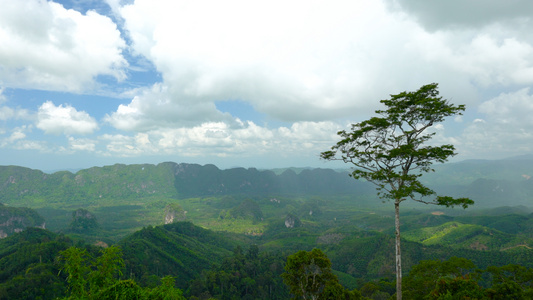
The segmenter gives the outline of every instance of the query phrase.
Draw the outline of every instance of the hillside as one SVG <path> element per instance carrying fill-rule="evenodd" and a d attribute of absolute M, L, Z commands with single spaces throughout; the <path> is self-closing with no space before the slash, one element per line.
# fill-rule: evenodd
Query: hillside
<path fill-rule="evenodd" d="M 510 249 L 518 246 L 522 246 L 533 250 L 533 240 L 521 236 L 517 236 L 499 231 L 494 229 L 479 225 L 471 224 L 465 224 L 455 221 L 448 222 L 438 226 L 418 228 L 404 232 L 403 237 L 407 240 L 417 242 L 426 245 L 441 245 L 454 248 L 461 248 L 479 250 L 498 250 L 502 251 L 506 249 Z"/>
<path fill-rule="evenodd" d="M 203 165 L 167 162 L 156 165 L 147 164 L 135 165 L 115 165 L 85 169 L 74 173 L 63 171 L 47 174 L 37 170 L 14 166 L 0 166 L 0 202 L 15 206 L 38 207 L 75 208 L 91 206 L 133 204 L 142 205 L 150 201 L 170 199 L 184 199 L 198 197 L 215 197 L 227 195 L 245 195 L 253 197 L 270 196 L 328 196 L 351 195 L 358 196 L 367 195 L 375 199 L 375 187 L 369 183 L 354 180 L 348 176 L 348 172 L 335 171 L 330 169 L 291 168 L 273 170 L 264 170 L 237 168 L 222 170 L 213 165 Z M 533 183 L 530 172 L 533 168 L 533 160 L 524 158 L 494 161 L 468 161 L 435 165 L 436 172 L 424 175 L 421 180 L 440 193 L 455 196 L 466 196 L 476 201 L 475 208 L 523 205 L 527 207 L 533 207 Z M 371 200 L 362 204 L 373 204 Z"/>
<path fill-rule="evenodd" d="M 255 287 L 265 296 L 275 291 L 286 295 L 280 277 L 287 255 L 301 250 L 322 249 L 328 256 L 343 285 L 359 289 L 364 281 L 394 278 L 394 216 L 391 205 L 376 200 L 374 186 L 354 180 L 345 172 L 323 169 L 289 169 L 273 171 L 241 168 L 222 170 L 212 165 L 164 163 L 158 165 L 118 165 L 91 168 L 73 173 L 63 171 L 51 174 L 14 166 L 0 167 L 0 199 L 6 203 L 0 210 L 25 214 L 35 222 L 26 224 L 26 230 L 0 240 L 0 296 L 24 293 L 52 298 L 65 293 L 65 280 L 60 275 L 56 259 L 58 252 L 73 244 L 86 248 L 94 258 L 100 252 L 98 246 L 105 247 L 114 244 L 121 246 L 126 266 L 122 274 L 144 286 L 157 286 L 162 276 L 171 275 L 177 278 L 177 285 L 190 295 L 206 298 L 210 295 L 224 294 L 234 287 L 236 295 L 248 295 L 249 287 Z M 461 164 L 451 164 L 438 171 L 440 178 L 460 178 L 463 182 L 452 181 L 434 182 L 436 189 L 453 195 L 470 196 L 477 201 L 474 209 L 447 209 L 442 207 L 413 205 L 407 201 L 401 209 L 403 260 L 406 273 L 422 260 L 445 260 L 455 256 L 470 259 L 479 267 L 500 266 L 513 263 L 532 268 L 533 242 L 533 216 L 529 191 L 531 183 L 527 177 L 499 177 L 497 166 L 474 171 Z M 523 163 L 505 169 L 506 176 L 523 171 Z M 45 221 L 49 231 L 30 227 Z M 43 283 L 50 284 L 51 290 L 37 290 Z M 256 274 L 258 264 L 264 274 Z"/>
<path fill-rule="evenodd" d="M 183 288 L 187 282 L 199 275 L 202 270 L 209 269 L 212 264 L 220 263 L 223 257 L 228 256 L 235 247 L 243 243 L 237 236 L 231 236 L 221 233 L 219 234 L 196 226 L 188 222 L 179 222 L 155 227 L 147 227 L 128 236 L 118 243 L 123 250 L 126 267 L 125 273 L 136 277 L 143 283 L 142 274 L 154 274 L 158 276 L 170 275 L 179 278 L 178 285 Z"/>
<path fill-rule="evenodd" d="M 0 239 L 0 299 L 54 299 L 63 295 L 66 291 L 66 283 L 65 278 L 59 271 L 59 267 L 56 259 L 59 252 L 66 249 L 72 245 L 72 241 L 64 236 L 58 235 L 47 230 L 36 228 L 29 228 L 26 230 L 15 234 L 4 239 Z"/>
<path fill-rule="evenodd" d="M 279 175 L 271 171 L 259 171 L 255 169 L 238 168 L 222 170 L 213 165 L 180 164 L 168 162 L 155 165 L 118 165 L 99 167 L 81 170 L 74 174 L 66 171 L 47 174 L 37 170 L 13 166 L 0 166 L 0 202 L 13 205 L 33 207 L 43 205 L 51 206 L 62 204 L 72 207 L 82 204 L 101 204 L 111 200 L 135 200 L 147 198 L 185 198 L 205 196 L 238 195 L 331 195 L 373 192 L 369 185 L 352 180 L 347 174 L 325 169 L 305 170 L 297 174 L 290 169 Z"/>
<path fill-rule="evenodd" d="M 28 227 L 36 227 L 44 229 L 46 226 L 45 220 L 35 211 L 29 208 L 19 207 L 9 207 L 4 205 L 0 202 L 0 239 L 4 238 L 15 233 L 20 232 L 24 230 Z"/>

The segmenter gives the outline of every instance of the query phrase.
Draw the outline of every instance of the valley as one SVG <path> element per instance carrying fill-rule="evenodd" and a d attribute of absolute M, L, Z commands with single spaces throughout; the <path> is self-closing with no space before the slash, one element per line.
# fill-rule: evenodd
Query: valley
<path fill-rule="evenodd" d="M 244 255 L 240 263 L 246 263 L 245 254 L 256 246 L 258 253 L 253 262 L 269 274 L 260 285 L 251 272 L 246 278 L 255 279 L 257 291 L 277 290 L 275 299 L 286 299 L 289 295 L 279 276 L 288 255 L 303 250 L 321 249 L 331 261 L 333 270 L 345 288 L 360 290 L 372 282 L 382 284 L 379 291 L 391 294 L 384 282 L 394 279 L 394 213 L 391 205 L 377 200 L 373 186 L 350 178 L 346 170 L 306 169 L 262 170 L 241 168 L 222 170 L 212 165 L 191 165 L 166 162 L 156 165 L 118 165 L 90 168 L 73 173 L 64 171 L 49 174 L 36 170 L 13 166 L 0 167 L 0 225 L 8 224 L 12 215 L 18 213 L 27 219 L 17 219 L 25 231 L 5 228 L 6 238 L 0 240 L 0 265 L 4 266 L 0 275 L 0 299 L 31 278 L 23 274 L 40 263 L 45 268 L 35 274 L 40 278 L 47 274 L 56 285 L 58 296 L 66 292 L 65 280 L 51 275 L 60 269 L 55 259 L 59 252 L 72 246 L 83 247 L 95 256 L 101 247 L 116 245 L 122 249 L 125 265 L 122 277 L 135 279 L 142 286 L 155 286 L 163 276 L 175 276 L 177 287 L 192 299 L 202 299 L 201 295 L 207 290 L 213 295 L 207 275 L 222 276 L 225 264 Z M 480 269 L 516 264 L 533 269 L 533 186 L 524 174 L 533 169 L 533 160 L 517 162 L 467 162 L 441 165 L 436 172 L 423 177 L 436 191 L 456 196 L 468 196 L 477 203 L 466 210 L 407 203 L 401 207 L 405 274 L 422 261 L 458 257 L 469 259 Z M 88 221 L 78 219 L 73 216 L 87 216 Z M 22 259 L 23 253 L 31 253 L 27 259 Z"/>

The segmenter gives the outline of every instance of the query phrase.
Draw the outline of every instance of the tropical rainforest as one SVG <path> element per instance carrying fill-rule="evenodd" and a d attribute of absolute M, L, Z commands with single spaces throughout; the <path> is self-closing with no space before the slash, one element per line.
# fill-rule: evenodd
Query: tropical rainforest
<path fill-rule="evenodd" d="M 156 165 L 116 165 L 50 173 L 16 166 L 0 166 L 0 299 L 380 299 L 389 299 L 395 294 L 394 237 L 394 212 L 391 206 L 377 199 L 374 185 L 348 177 L 349 170 L 298 168 L 264 170 L 237 168 L 222 170 L 213 165 L 181 164 L 167 162 Z M 467 197 L 475 201 L 475 205 L 465 210 L 418 204 L 404 205 L 401 212 L 405 299 L 533 299 L 533 183 L 530 179 L 533 161 L 530 156 L 495 161 L 473 160 L 435 166 L 436 172 L 424 175 L 422 181 L 440 194 Z"/>

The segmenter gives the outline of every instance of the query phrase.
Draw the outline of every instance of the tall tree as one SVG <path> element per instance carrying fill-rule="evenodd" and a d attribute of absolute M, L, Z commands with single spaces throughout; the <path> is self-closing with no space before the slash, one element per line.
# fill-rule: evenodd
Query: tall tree
<path fill-rule="evenodd" d="M 395 212 L 396 260 L 396 281 L 397 299 L 402 299 L 401 286 L 402 279 L 401 262 L 400 229 L 400 216 L 399 209 L 400 203 L 409 199 L 422 203 L 449 206 L 461 205 L 464 209 L 475 202 L 467 198 L 461 198 L 455 199 L 448 196 L 436 196 L 434 191 L 422 184 L 419 180 L 423 173 L 434 171 L 431 167 L 434 162 L 442 163 L 455 154 L 455 147 L 451 145 L 432 146 L 426 144 L 436 134 L 428 129 L 437 123 L 444 121 L 446 117 L 462 114 L 465 109 L 464 105 L 455 106 L 445 99 L 439 97 L 438 84 L 433 83 L 423 86 L 415 92 L 405 92 L 395 95 L 391 95 L 391 99 L 379 101 L 388 109 L 375 111 L 379 116 L 351 125 L 351 131 L 341 131 L 337 133 L 342 139 L 328 151 L 322 152 L 321 157 L 327 160 L 339 160 L 356 166 L 351 176 L 357 179 L 362 178 L 376 185 L 380 198 L 394 202 Z"/>
<path fill-rule="evenodd" d="M 330 260 L 327 257 L 321 250 L 315 248 L 311 251 L 300 251 L 292 255 L 288 256 L 285 271 L 281 276 L 295 298 L 309 299 L 318 300 L 328 284 L 338 282 L 337 278 L 332 272 Z"/>

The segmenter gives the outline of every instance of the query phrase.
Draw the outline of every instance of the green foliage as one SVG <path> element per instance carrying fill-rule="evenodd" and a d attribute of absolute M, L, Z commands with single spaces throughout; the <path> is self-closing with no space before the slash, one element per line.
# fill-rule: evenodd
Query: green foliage
<path fill-rule="evenodd" d="M 483 290 L 476 281 L 472 279 L 468 276 L 463 277 L 445 278 L 440 278 L 437 282 L 435 289 L 430 293 L 426 299 L 434 300 L 452 300 L 475 299 L 483 299 L 485 294 Z"/>
<path fill-rule="evenodd" d="M 290 288 L 290 292 L 296 298 L 309 299 L 326 299 L 331 296 L 339 297 L 340 295 L 344 295 L 344 290 L 340 285 L 336 276 L 332 273 L 331 262 L 321 250 L 315 248 L 309 252 L 305 251 L 300 251 L 292 255 L 288 256 L 285 268 L 285 272 L 281 275 L 286 285 Z"/>
<path fill-rule="evenodd" d="M 122 253 L 120 248 L 114 246 L 100 250 L 100 256 L 95 259 L 93 259 L 86 249 L 71 247 L 59 253 L 60 260 L 63 262 L 62 271 L 67 274 L 67 281 L 69 285 L 70 296 L 75 298 L 96 297 L 100 292 L 109 288 L 114 285 L 116 281 L 122 274 L 121 270 L 125 267 L 122 258 Z"/>
<path fill-rule="evenodd" d="M 187 293 L 193 299 L 197 298 L 206 299 L 210 297 L 218 299 L 288 299 L 288 290 L 282 282 L 281 275 L 285 258 L 283 255 L 260 252 L 256 245 L 251 245 L 248 250 L 244 253 L 240 247 L 235 248 L 232 256 L 225 258 L 219 266 L 214 266 L 209 270 L 202 272 L 200 276 L 190 283 Z"/>
<path fill-rule="evenodd" d="M 508 234 L 484 226 L 469 224 L 464 224 L 455 221 L 448 222 L 438 226 L 413 229 L 405 232 L 403 236 L 406 240 L 419 242 L 425 245 L 441 245 L 454 248 L 468 248 L 480 250 L 509 250 L 520 246 L 527 247 L 533 246 L 533 240 L 527 237 Z"/>
<path fill-rule="evenodd" d="M 68 274 L 67 279 L 69 286 L 69 291 L 72 297 L 79 299 L 87 295 L 87 288 L 88 282 L 87 277 L 89 273 L 90 269 L 89 265 L 87 264 L 88 254 L 86 250 L 74 247 L 71 247 L 61 252 L 60 253 L 61 260 L 65 262 L 63 266 L 62 271 Z"/>
<path fill-rule="evenodd" d="M 401 300 L 401 257 L 399 207 L 400 203 L 408 199 L 427 204 L 435 204 L 450 207 L 459 205 L 465 208 L 474 203 L 470 198 L 454 198 L 450 196 L 435 196 L 436 192 L 423 184 L 419 179 L 423 174 L 435 170 L 431 167 L 434 162 L 444 163 L 451 156 L 456 155 L 454 145 L 430 146 L 426 144 L 436 133 L 425 131 L 436 123 L 444 121 L 446 117 L 461 114 L 465 109 L 464 105 L 455 106 L 439 96 L 438 85 L 434 83 L 423 86 L 415 92 L 405 92 L 395 95 L 391 95 L 391 100 L 380 100 L 388 109 L 375 111 L 380 117 L 374 117 L 360 123 L 352 124 L 350 133 L 344 130 L 337 133 L 342 139 L 328 151 L 321 153 L 322 158 L 328 160 L 340 160 L 356 167 L 350 175 L 356 179 L 363 179 L 376 185 L 379 198 L 394 201 L 395 211 L 396 256 L 397 298 Z M 434 200 L 425 200 L 432 196 Z"/>
<path fill-rule="evenodd" d="M 428 260 L 422 261 L 417 265 L 412 268 L 407 277 L 404 278 L 404 296 L 409 299 L 422 299 L 434 289 L 440 279 L 444 277 L 449 277 L 456 278 L 464 276 L 470 273 L 475 267 L 473 262 L 464 258 L 453 257 L 446 261 L 434 260 Z"/>
<path fill-rule="evenodd" d="M 185 221 L 186 219 L 186 212 L 179 203 L 173 203 L 172 204 L 168 204 L 165 208 L 165 224 L 171 223 L 174 222 Z"/>
<path fill-rule="evenodd" d="M 182 290 L 175 288 L 175 278 L 170 276 L 166 276 L 161 279 L 161 285 L 147 291 L 146 298 L 152 300 L 185 300 Z"/>
<path fill-rule="evenodd" d="M 24 231 L 0 240 L 0 299 L 52 299 L 63 296 L 66 290 L 65 280 L 62 276 L 58 276 L 59 270 L 55 258 L 58 252 L 65 249 L 71 245 L 71 241 L 67 238 L 42 229 L 34 228 L 29 228 Z"/>
<path fill-rule="evenodd" d="M 436 133 L 424 133 L 428 128 L 450 116 L 460 114 L 465 110 L 464 105 L 455 106 L 439 96 L 436 83 L 423 86 L 415 92 L 405 92 L 395 95 L 391 95 L 391 99 L 379 101 L 387 106 L 387 110 L 377 110 L 375 114 L 382 115 L 359 123 L 353 124 L 350 132 L 344 131 L 337 132 L 341 139 L 332 149 L 321 154 L 322 158 L 328 160 L 341 160 L 346 163 L 353 164 L 356 168 L 351 175 L 357 179 L 362 178 L 377 185 L 379 197 L 400 202 L 409 198 L 421 202 L 448 206 L 461 205 L 466 207 L 474 202 L 466 198 L 455 199 L 451 197 L 438 197 L 433 201 L 422 198 L 436 194 L 418 180 L 423 173 L 433 171 L 431 165 L 435 162 L 443 163 L 451 156 L 455 155 L 455 149 L 453 145 L 432 146 L 424 146 Z"/>
<path fill-rule="evenodd" d="M 492 299 L 533 299 L 533 269 L 514 264 L 510 264 L 503 267 L 489 266 L 486 271 L 491 275 L 492 279 L 491 287 L 487 291 L 488 296 Z"/>
<path fill-rule="evenodd" d="M 351 289 L 359 288 L 364 296 L 379 300 L 394 293 L 393 281 L 394 267 L 392 263 L 394 241 L 384 220 L 390 220 L 390 212 L 365 213 L 359 212 L 344 220 L 328 223 L 325 218 L 331 218 L 329 210 L 334 208 L 331 204 L 315 222 L 304 220 L 301 228 L 286 228 L 281 217 L 278 225 L 267 230 L 263 236 L 244 239 L 236 235 L 203 229 L 187 221 L 155 227 L 148 227 L 126 238 L 121 246 L 124 251 L 124 269 L 120 269 L 126 278 L 136 281 L 143 294 L 162 285 L 160 277 L 167 275 L 175 276 L 177 288 L 187 289 L 187 297 L 229 299 L 233 298 L 276 299 L 287 299 L 289 293 L 280 276 L 286 257 L 281 251 L 297 252 L 302 249 L 308 250 L 318 247 L 331 258 L 331 266 L 342 285 Z M 531 283 L 527 274 L 533 265 L 533 251 L 521 246 L 504 251 L 474 250 L 458 241 L 458 247 L 451 247 L 444 242 L 433 245 L 425 245 L 404 240 L 402 244 L 406 250 L 404 257 L 405 267 L 404 288 L 427 286 L 425 296 L 435 289 L 438 280 L 467 275 L 495 299 L 507 294 L 516 295 L 517 299 L 531 299 Z M 60 271 L 55 258 L 59 251 L 67 249 L 72 243 L 69 239 L 42 229 L 29 228 L 0 241 L 0 299 L 18 299 L 15 295 L 32 295 L 53 298 L 65 296 L 68 271 Z M 107 265 L 116 265 L 112 259 L 105 259 L 99 248 L 83 246 L 90 271 L 84 278 L 86 294 L 95 295 L 109 288 L 122 280 L 117 271 L 111 280 L 100 280 L 106 284 L 97 284 L 97 278 L 111 278 L 108 276 L 96 276 L 100 270 L 104 274 L 109 274 L 111 269 L 101 267 Z M 403 217 L 412 228 L 454 220 L 454 217 L 443 218 L 423 213 L 410 212 Z M 421 273 L 417 278 L 429 279 L 434 274 L 443 274 L 433 279 L 433 285 L 420 282 L 408 285 L 408 278 L 417 272 L 416 264 L 423 260 L 435 261 L 438 257 L 438 272 L 431 269 L 426 273 Z M 482 269 L 492 266 L 488 271 L 476 272 L 474 267 L 464 267 L 455 272 L 454 264 L 461 266 L 468 265 L 449 258 L 453 256 L 463 257 Z M 332 283 L 323 287 L 331 298 L 341 295 L 337 284 Z M 335 236 L 335 242 L 325 242 L 324 237 Z M 511 263 L 519 264 L 521 268 L 504 266 Z M 491 231 L 497 241 L 501 236 L 495 231 Z M 341 294 L 349 298 L 349 292 L 344 288 Z M 235 245 L 241 245 L 244 250 L 238 250 Z M 383 234 L 370 228 L 384 230 Z M 247 247 L 253 241 L 257 246 Z"/>
<path fill-rule="evenodd" d="M 189 222 L 178 222 L 156 227 L 147 227 L 123 239 L 119 244 L 123 250 L 126 267 L 126 274 L 130 274 L 144 284 L 143 274 L 154 274 L 158 276 L 175 276 L 178 280 L 177 285 L 182 288 L 186 288 L 186 283 L 197 276 L 203 269 L 209 269 L 212 263 L 220 262 L 238 243 L 227 235 L 217 234 L 211 231 L 195 226 Z"/>
<path fill-rule="evenodd" d="M 533 269 L 513 264 L 498 267 L 490 266 L 485 270 L 478 270 L 472 261 L 462 258 L 453 257 L 446 261 L 434 260 L 421 262 L 413 268 L 405 279 L 405 289 L 404 296 L 409 299 L 530 299 L 533 294 Z"/>
<path fill-rule="evenodd" d="M 29 208 L 19 207 L 12 207 L 6 206 L 0 203 L 0 238 L 2 238 L 25 229 L 28 227 L 39 227 L 44 228 L 45 222 L 43 218 L 34 210 Z"/>
<path fill-rule="evenodd" d="M 254 221 L 261 221 L 263 218 L 263 214 L 258 204 L 254 201 L 250 199 L 245 199 L 240 205 L 229 211 L 229 215 L 233 218 L 251 219 Z"/>
<path fill-rule="evenodd" d="M 142 288 L 132 279 L 124 280 L 120 280 L 124 266 L 121 249 L 117 247 L 113 246 L 100 250 L 100 256 L 95 259 L 91 258 L 86 249 L 71 247 L 64 251 L 60 252 L 60 258 L 63 263 L 62 271 L 68 273 L 67 280 L 69 287 L 69 299 L 140 299 L 183 300 L 182 291 L 176 288 L 174 278 L 169 276 L 162 278 L 160 286 L 153 288 Z"/>
<path fill-rule="evenodd" d="M 97 291 L 97 293 L 93 296 L 87 295 L 80 299 L 100 299 L 113 300 L 117 299 L 134 300 L 146 299 L 144 290 L 133 280 L 130 279 L 126 280 L 119 280 L 115 282 L 110 286 L 102 290 Z M 68 299 L 79 299 L 81 298 L 73 297 L 72 296 Z"/>
<path fill-rule="evenodd" d="M 327 282 L 323 291 L 317 299 L 321 299 L 328 300 L 332 299 L 347 300 L 358 300 L 363 298 L 360 292 L 356 290 L 351 291 L 344 288 L 336 279 L 331 281 Z"/>
<path fill-rule="evenodd" d="M 87 233 L 99 228 L 99 225 L 95 216 L 86 209 L 78 209 L 72 213 L 72 221 L 69 227 L 70 231 L 78 233 Z"/>
<path fill-rule="evenodd" d="M 100 256 L 96 258 L 94 262 L 92 267 L 92 271 L 89 276 L 89 279 L 91 283 L 91 290 L 93 294 L 95 291 L 104 289 L 110 286 L 115 280 L 115 278 L 119 278 L 123 275 L 122 272 L 125 266 L 122 257 L 122 251 L 119 247 L 111 246 L 112 247 L 105 248 L 100 251 Z"/>
<path fill-rule="evenodd" d="M 15 195 L 10 204 L 51 205 L 38 211 L 54 231 L 68 232 L 71 211 L 79 207 L 86 207 L 97 216 L 101 227 L 90 232 L 69 234 L 88 253 L 87 264 L 91 269 L 86 277 L 86 292 L 101 297 L 127 297 L 127 293 L 140 298 L 165 285 L 159 277 L 169 275 L 175 277 L 174 288 L 188 289 L 187 296 L 203 299 L 210 297 L 222 299 L 288 299 L 288 288 L 284 286 L 280 277 L 287 254 L 320 247 L 330 258 L 340 282 L 326 283 L 323 294 L 325 298 L 352 297 L 347 289 L 364 288 L 364 295 L 378 299 L 394 294 L 393 233 L 393 213 L 388 209 L 380 209 L 367 184 L 350 179 L 346 174 L 327 170 L 303 171 L 298 174 L 288 171 L 271 178 L 268 172 L 241 169 L 228 172 L 213 169 L 213 186 L 233 182 L 232 188 L 221 194 L 213 189 L 203 197 L 180 199 L 146 193 L 149 188 L 156 188 L 160 183 L 151 184 L 134 173 L 143 170 L 121 165 L 96 169 L 92 180 L 84 175 L 78 179 L 79 185 L 70 185 L 77 180 L 67 172 L 44 174 L 30 170 L 16 171 L 13 167 L 9 176 L 0 181 L 0 197 L 11 191 Z M 490 211 L 458 212 L 442 208 L 434 215 L 414 205 L 402 213 L 404 274 L 408 274 L 420 260 L 446 260 L 453 256 L 465 257 L 481 268 L 499 268 L 512 262 L 527 269 L 533 267 L 532 235 L 533 217 L 525 207 L 508 207 Z M 50 299 L 65 296 L 67 271 L 60 271 L 55 256 L 73 243 L 70 239 L 44 230 L 30 228 L 0 241 L 0 299 L 39 298 Z M 480 279 L 472 269 L 465 272 L 483 288 L 487 297 L 506 299 L 504 295 L 512 295 L 517 299 L 532 299 L 530 282 L 514 274 L 520 271 L 498 271 L 506 280 L 492 281 L 497 276 L 488 271 L 480 271 Z M 118 240 L 124 251 L 124 275 L 115 274 L 112 281 L 96 284 L 98 261 L 103 256 L 82 242 L 104 241 L 110 245 Z M 196 226 L 189 222 L 141 228 L 147 224 L 162 224 L 165 207 L 170 203 L 179 205 Z M 107 190 L 114 198 L 92 198 L 80 190 L 105 186 L 100 176 L 127 180 L 131 183 Z M 345 195 L 335 195 L 321 192 L 329 183 L 331 191 L 337 188 L 331 181 L 349 179 L 355 189 Z M 243 204 L 247 199 L 260 211 L 263 219 L 252 218 L 253 213 L 231 216 L 231 212 L 254 211 Z M 288 229 L 284 223 L 288 214 L 298 216 L 301 227 Z M 278 184 L 282 189 L 273 194 L 259 187 L 258 183 Z M 238 195 L 240 185 L 249 173 L 254 175 L 246 192 Z M 40 188 L 52 183 L 66 190 L 64 194 Z M 490 187 L 489 195 L 497 182 L 487 181 L 480 187 Z M 196 185 L 194 189 L 202 190 L 201 177 L 196 177 Z M 530 181 L 525 181 L 516 188 L 529 189 Z M 231 252 L 238 244 L 249 251 Z M 439 296 L 446 297 L 453 286 L 449 281 L 445 293 Z M 163 178 L 172 185 L 177 177 Z M 435 290 L 439 277 L 428 291 Z M 464 189 L 459 189 L 453 196 L 460 195 Z M 229 173 L 234 175 L 231 179 L 224 179 Z M 445 280 L 456 277 L 443 275 Z M 203 228 L 217 229 L 217 233 Z M 255 197 L 257 191 L 265 193 Z M 248 249 L 249 244 L 258 244 Z"/>

